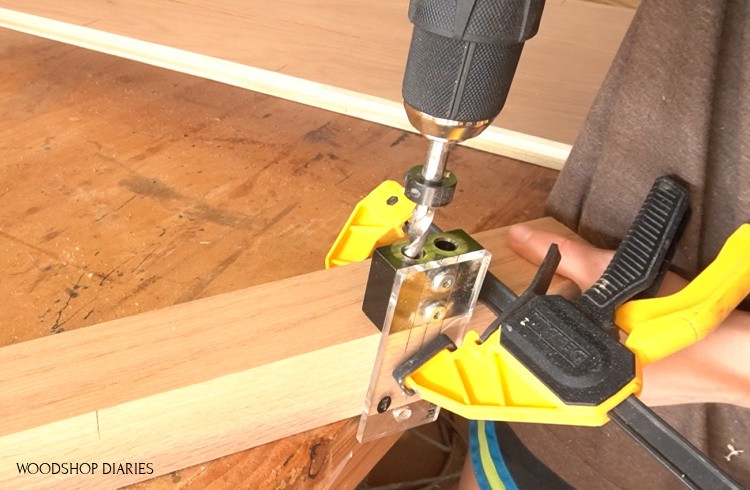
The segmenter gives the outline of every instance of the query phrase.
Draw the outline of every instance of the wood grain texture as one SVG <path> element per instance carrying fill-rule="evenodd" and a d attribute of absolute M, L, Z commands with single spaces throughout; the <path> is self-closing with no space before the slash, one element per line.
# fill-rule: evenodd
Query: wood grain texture
<path fill-rule="evenodd" d="M 140 475 L 87 475 L 47 478 L 13 474 L 15 462 L 54 461 L 63 453 L 67 461 L 120 462 L 137 455 L 139 460 L 152 462 L 154 476 L 355 416 L 361 411 L 380 335 L 360 310 L 369 261 L 326 271 L 321 271 L 195 301 L 70 332 L 0 348 L 3 392 L 0 409 L 0 486 L 62 488 L 83 485 L 102 488 L 143 480 Z M 507 229 L 481 233 L 476 237 L 498 257 L 491 270 L 516 291 L 522 290 L 534 275 L 535 268 L 513 254 L 505 244 Z M 492 321 L 491 312 L 481 308 L 475 315 L 472 323 L 480 330 Z M 540 227 L 570 233 L 549 218 L 535 223 Z"/>
<path fill-rule="evenodd" d="M 360 445 L 356 440 L 358 418 L 344 420 L 277 441 L 226 456 L 212 462 L 205 463 L 160 477 L 127 486 L 131 490 L 172 490 L 176 488 L 279 489 L 305 489 L 330 488 L 345 490 L 353 490 L 402 434 L 398 434 Z"/>
<path fill-rule="evenodd" d="M 0 207 L 0 345 L 15 344 L 185 302 L 319 270 L 327 249 L 357 200 L 385 179 L 398 179 L 409 166 L 424 157 L 427 142 L 408 133 L 205 80 L 0 29 L 0 62 L 9 68 L 0 79 Z M 473 233 L 539 217 L 557 172 L 466 148 L 456 148 L 449 163 L 460 179 L 455 202 L 438 213 L 437 221 L 445 229 L 461 227 Z M 335 444 L 346 434 L 346 420 L 219 459 L 201 463 L 141 484 L 141 488 L 305 488 L 315 484 L 308 469 L 322 467 L 320 478 L 336 466 L 324 450 L 311 457 L 312 447 Z"/>
<path fill-rule="evenodd" d="M 111 1 L 76 0 L 62 3 L 54 0 L 1 0 L 0 5 L 0 26 L 6 27 L 204 77 L 411 131 L 400 103 L 400 87 L 411 30 L 406 14 L 406 3 L 395 0 L 381 2 L 329 0 L 311 2 L 283 1 L 274 3 L 274 9 L 259 0 L 250 1 L 224 0 L 219 2 L 159 0 Z M 631 19 L 633 10 L 589 3 L 580 0 L 548 1 L 539 35 L 527 43 L 506 107 L 491 129 L 467 143 L 471 146 L 558 169 L 563 163 Z"/>
<path fill-rule="evenodd" d="M 592 2 L 601 4 L 618 6 L 619 7 L 625 7 L 635 9 L 640 6 L 643 0 L 586 0 Z"/>

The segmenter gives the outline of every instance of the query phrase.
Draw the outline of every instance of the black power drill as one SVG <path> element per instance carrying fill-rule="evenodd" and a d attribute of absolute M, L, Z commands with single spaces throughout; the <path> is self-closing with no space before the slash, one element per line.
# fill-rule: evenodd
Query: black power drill
<path fill-rule="evenodd" d="M 417 204 L 408 227 L 410 245 L 404 248 L 404 254 L 413 258 L 420 257 L 436 208 L 448 204 L 452 199 L 456 183 L 455 175 L 445 170 L 450 147 L 482 132 L 499 113 L 504 105 L 525 41 L 534 36 L 538 29 L 545 0 L 410 0 L 409 17 L 414 26 L 402 90 L 406 113 L 413 126 L 431 141 L 426 164 L 414 167 L 406 174 L 406 196 Z"/>

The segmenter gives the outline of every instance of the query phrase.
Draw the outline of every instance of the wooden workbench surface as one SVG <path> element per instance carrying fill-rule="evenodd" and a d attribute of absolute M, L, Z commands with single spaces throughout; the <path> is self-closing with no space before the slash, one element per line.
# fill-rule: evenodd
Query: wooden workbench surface
<path fill-rule="evenodd" d="M 0 83 L 0 279 L 0 345 L 6 345 L 320 269 L 326 252 L 356 201 L 384 179 L 399 179 L 406 169 L 424 159 L 426 141 L 404 132 L 199 79 L 8 31 L 0 31 L 0 60 L 4 68 Z M 460 147 L 449 161 L 460 181 L 455 203 L 439 212 L 438 221 L 444 228 L 463 227 L 472 233 L 538 217 L 557 172 Z M 343 422 L 146 482 L 144 488 L 180 488 L 211 485 L 230 488 L 297 488 L 313 476 L 327 445 L 348 427 Z"/>

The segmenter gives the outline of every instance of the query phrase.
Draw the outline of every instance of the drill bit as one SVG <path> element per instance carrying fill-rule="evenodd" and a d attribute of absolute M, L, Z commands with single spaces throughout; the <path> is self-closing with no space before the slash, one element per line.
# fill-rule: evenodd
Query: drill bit
<path fill-rule="evenodd" d="M 429 229 L 433 221 L 435 208 L 427 205 L 417 204 L 410 219 L 408 227 L 409 244 L 403 250 L 404 255 L 413 258 L 418 258 L 422 253 Z M 422 168 L 422 175 L 427 183 L 439 184 L 443 179 L 448 155 L 453 142 L 447 140 L 435 139 L 430 138 L 430 144 L 426 163 Z"/>

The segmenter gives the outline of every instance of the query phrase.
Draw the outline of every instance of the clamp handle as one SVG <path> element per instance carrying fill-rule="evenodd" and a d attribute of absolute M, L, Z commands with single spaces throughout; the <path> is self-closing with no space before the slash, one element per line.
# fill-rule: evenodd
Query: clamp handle
<path fill-rule="evenodd" d="M 634 296 L 647 290 L 654 293 L 658 288 L 674 251 L 677 235 L 681 232 L 683 220 L 687 213 L 689 196 L 687 189 L 671 178 L 665 176 L 657 179 L 649 192 L 626 236 L 618 248 L 612 260 L 596 283 L 578 298 L 574 304 L 611 334 L 617 335 L 617 328 L 613 322 L 615 309 Z"/>

